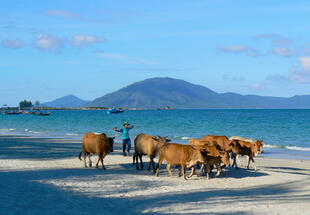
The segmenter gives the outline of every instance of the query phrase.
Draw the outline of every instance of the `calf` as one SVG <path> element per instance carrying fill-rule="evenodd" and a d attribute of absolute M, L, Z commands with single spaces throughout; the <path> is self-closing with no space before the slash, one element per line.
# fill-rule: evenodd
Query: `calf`
<path fill-rule="evenodd" d="M 154 159 L 159 152 L 161 147 L 166 143 L 170 141 L 169 139 L 165 139 L 168 137 L 162 137 L 158 136 L 158 138 L 154 136 L 152 136 L 145 134 L 140 134 L 135 137 L 134 143 L 135 145 L 135 152 L 133 156 L 133 164 L 134 164 L 136 160 L 136 169 L 139 169 L 138 158 L 139 157 L 140 159 L 141 169 L 143 169 L 143 165 L 142 156 L 147 154 L 150 158 L 150 162 L 147 169 L 149 172 L 151 164 L 152 164 L 153 169 L 153 173 L 155 173 L 155 168 Z"/>
<path fill-rule="evenodd" d="M 98 160 L 96 164 L 96 168 L 97 168 L 100 160 L 102 164 L 102 168 L 105 169 L 103 162 L 104 157 L 110 152 L 114 152 L 113 151 L 114 138 L 108 137 L 104 133 L 98 134 L 93 133 L 89 132 L 90 133 L 86 133 L 83 137 L 83 151 L 79 154 L 79 159 L 82 160 L 81 157 L 82 152 L 83 152 L 84 163 L 85 167 L 87 167 L 86 162 L 86 155 L 88 155 L 89 163 L 90 168 L 92 164 L 90 157 L 91 154 L 97 154 L 98 156 Z"/>
<path fill-rule="evenodd" d="M 172 165 L 181 166 L 182 171 L 184 179 L 186 180 L 185 167 L 190 168 L 194 168 L 195 163 L 196 164 L 201 164 L 206 162 L 206 158 L 207 152 L 203 149 L 194 148 L 193 146 L 174 143 L 167 143 L 162 147 L 160 151 L 160 155 L 158 163 L 156 170 L 156 176 L 158 176 L 160 167 L 163 161 L 166 160 L 167 162 L 167 169 L 169 173 L 170 177 L 172 177 L 171 166 Z"/>
<path fill-rule="evenodd" d="M 207 175 L 208 180 L 211 167 L 214 165 L 215 165 L 217 169 L 217 173 L 216 176 L 217 178 L 220 174 L 223 168 L 230 165 L 229 152 L 225 151 L 223 151 L 219 145 L 211 145 L 206 144 L 202 145 L 194 145 L 195 148 L 204 149 L 208 154 L 206 158 L 206 163 L 202 165 L 201 171 L 204 171 Z M 192 169 L 192 172 L 189 177 L 191 177 L 194 173 L 194 169 Z M 222 163 L 224 163 L 224 165 L 222 168 L 221 164 Z"/>

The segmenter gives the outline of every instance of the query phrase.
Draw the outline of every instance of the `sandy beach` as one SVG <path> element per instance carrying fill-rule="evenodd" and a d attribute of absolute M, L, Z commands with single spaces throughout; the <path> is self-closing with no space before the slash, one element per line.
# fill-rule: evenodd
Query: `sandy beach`
<path fill-rule="evenodd" d="M 82 163 L 77 157 L 81 149 L 81 140 L 74 140 L 12 136 L 1 135 L 0 140 L 0 181 L 1 193 L 0 214 L 139 214 L 143 213 L 150 214 L 295 214 L 309 214 L 310 200 L 310 160 L 265 158 L 260 156 L 255 159 L 258 169 L 257 173 L 253 170 L 225 168 L 219 178 L 214 178 L 214 172 L 208 181 L 205 176 L 199 177 L 195 176 L 187 180 L 177 177 L 178 169 L 173 171 L 175 177 L 170 179 L 164 165 L 161 169 L 159 177 L 155 177 L 152 173 L 145 170 L 139 171 L 132 167 L 132 157 L 122 157 L 119 145 L 116 145 L 113 153 L 108 155 L 104 160 L 107 170 L 92 168 L 85 168 Z M 95 161 L 97 157 L 93 156 L 91 160 Z M 148 157 L 143 158 L 148 163 Z"/>

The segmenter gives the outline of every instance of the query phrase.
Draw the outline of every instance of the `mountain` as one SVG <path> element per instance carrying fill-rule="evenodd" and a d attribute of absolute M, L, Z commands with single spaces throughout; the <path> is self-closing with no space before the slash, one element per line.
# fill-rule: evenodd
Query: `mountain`
<path fill-rule="evenodd" d="M 68 108 L 83 107 L 86 103 L 90 102 L 81 99 L 73 95 L 68 95 L 63 97 L 62 97 L 49 102 L 43 103 L 42 102 L 41 106 L 46 107 L 66 108 Z"/>
<path fill-rule="evenodd" d="M 265 96 L 249 95 L 242 95 L 234 93 L 218 93 L 213 91 L 206 87 L 190 83 L 183 80 L 168 78 L 151 78 L 130 85 L 112 93 L 107 94 L 92 101 L 85 105 L 89 107 L 99 107 L 103 106 L 110 107 L 114 106 L 118 107 L 139 108 L 155 108 L 167 106 L 178 108 L 310 108 L 310 95 L 300 96 L 296 96 L 288 98 Z"/>

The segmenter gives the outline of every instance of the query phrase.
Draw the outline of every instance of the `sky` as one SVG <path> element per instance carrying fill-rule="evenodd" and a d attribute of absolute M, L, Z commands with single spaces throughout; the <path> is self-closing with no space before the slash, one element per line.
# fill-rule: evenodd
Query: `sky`
<path fill-rule="evenodd" d="M 202 85 L 220 93 L 233 92 L 245 95 L 250 94 L 287 97 L 298 95 L 310 94 L 310 1 L 272 0 L 265 1 L 231 0 L 219 1 L 181 0 L 157 1 L 143 0 L 139 1 L 99 0 L 55 0 L 51 1 L 19 0 L 1 1 L 0 14 L 0 104 L 15 106 L 23 99 L 34 101 L 46 102 L 69 94 L 73 94 L 85 100 L 91 100 L 138 81 L 154 77 L 168 77 L 186 80 L 192 83 Z"/>

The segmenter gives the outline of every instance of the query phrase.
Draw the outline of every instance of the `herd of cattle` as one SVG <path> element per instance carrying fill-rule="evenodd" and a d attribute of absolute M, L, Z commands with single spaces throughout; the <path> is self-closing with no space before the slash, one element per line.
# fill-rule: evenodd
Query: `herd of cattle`
<path fill-rule="evenodd" d="M 135 151 L 133 155 L 133 162 L 138 170 L 143 168 L 142 156 L 149 155 L 150 161 L 147 169 L 150 170 L 152 164 L 153 172 L 158 176 L 161 165 L 163 161 L 166 161 L 168 173 L 172 176 L 171 166 L 180 166 L 182 171 L 179 172 L 179 176 L 183 175 L 184 179 L 191 177 L 195 172 L 195 167 L 201 165 L 201 172 L 204 172 L 208 179 L 212 167 L 215 166 L 217 170 L 216 178 L 226 166 L 234 166 L 238 169 L 238 162 L 240 166 L 239 154 L 240 156 L 248 155 L 248 160 L 246 165 L 249 170 L 250 161 L 252 161 L 256 171 L 256 166 L 253 158 L 262 152 L 263 144 L 262 140 L 245 139 L 245 138 L 234 136 L 230 138 L 223 136 L 207 135 L 200 139 L 195 138 L 189 139 L 189 145 L 173 143 L 168 143 L 171 141 L 167 137 L 153 136 L 145 134 L 140 134 L 136 136 L 134 141 Z M 83 138 L 83 150 L 79 155 L 80 161 L 83 152 L 84 164 L 87 168 L 86 159 L 88 155 L 89 165 L 91 168 L 92 164 L 90 157 L 93 153 L 98 155 L 98 160 L 96 164 L 97 169 L 100 161 L 104 170 L 103 158 L 110 152 L 113 152 L 114 138 L 108 137 L 104 134 L 86 133 Z M 159 153 L 159 158 L 157 167 L 155 167 L 154 159 Z M 187 168 L 191 169 L 191 174 L 187 177 L 185 173 L 186 169 Z M 138 157 L 140 160 L 140 168 L 139 166 Z"/>

